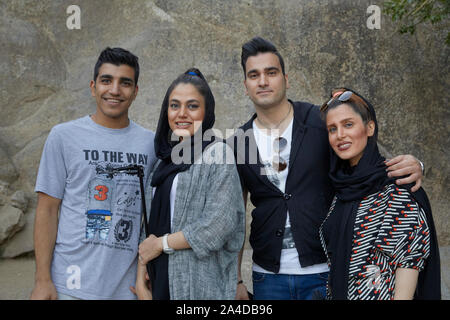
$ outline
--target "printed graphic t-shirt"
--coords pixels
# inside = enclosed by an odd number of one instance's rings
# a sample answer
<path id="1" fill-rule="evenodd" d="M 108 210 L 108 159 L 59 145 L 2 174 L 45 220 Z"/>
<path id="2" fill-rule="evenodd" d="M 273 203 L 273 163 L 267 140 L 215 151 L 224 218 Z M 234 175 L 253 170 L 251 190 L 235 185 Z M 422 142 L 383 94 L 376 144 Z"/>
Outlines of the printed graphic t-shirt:
<path id="1" fill-rule="evenodd" d="M 135 164 L 144 166 L 144 184 L 156 159 L 154 151 L 154 133 L 145 129 L 131 121 L 128 127 L 121 129 L 106 128 L 95 123 L 88 115 L 80 119 L 57 125 L 51 130 L 44 147 L 38 173 L 35 191 L 45 193 L 55 198 L 62 199 L 56 241 L 51 269 L 52 279 L 58 292 L 83 299 L 135 299 L 128 286 L 135 285 L 138 245 L 141 217 L 141 196 L 139 178 L 135 175 L 114 172 L 113 169 Z"/>

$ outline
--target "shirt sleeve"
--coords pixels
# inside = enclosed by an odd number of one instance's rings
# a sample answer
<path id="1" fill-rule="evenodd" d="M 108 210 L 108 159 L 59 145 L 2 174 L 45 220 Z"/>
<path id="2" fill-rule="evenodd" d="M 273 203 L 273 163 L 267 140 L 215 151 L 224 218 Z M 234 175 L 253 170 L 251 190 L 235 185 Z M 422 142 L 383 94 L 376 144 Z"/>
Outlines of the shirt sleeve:
<path id="1" fill-rule="evenodd" d="M 55 198 L 62 199 L 64 195 L 64 191 L 67 177 L 67 169 L 64 156 L 63 144 L 55 126 L 50 132 L 45 143 L 42 154 L 37 177 L 36 181 L 35 192 L 43 192 Z"/>
<path id="2" fill-rule="evenodd" d="M 430 231 L 427 222 L 425 213 L 407 190 L 396 187 L 394 191 L 389 196 L 388 210 L 382 228 L 383 232 L 383 236 L 377 238 L 378 248 L 382 251 L 390 256 L 392 261 L 389 263 L 397 268 L 412 268 L 421 271 L 424 266 L 424 262 L 430 253 Z"/>
<path id="3" fill-rule="evenodd" d="M 411 202 L 407 208 L 410 209 L 410 213 L 416 220 L 412 231 L 410 231 L 405 239 L 403 246 L 403 251 L 404 253 L 397 266 L 401 268 L 412 268 L 420 271 L 423 270 L 425 261 L 428 257 L 430 253 L 430 232 L 424 211 L 416 202 Z"/>

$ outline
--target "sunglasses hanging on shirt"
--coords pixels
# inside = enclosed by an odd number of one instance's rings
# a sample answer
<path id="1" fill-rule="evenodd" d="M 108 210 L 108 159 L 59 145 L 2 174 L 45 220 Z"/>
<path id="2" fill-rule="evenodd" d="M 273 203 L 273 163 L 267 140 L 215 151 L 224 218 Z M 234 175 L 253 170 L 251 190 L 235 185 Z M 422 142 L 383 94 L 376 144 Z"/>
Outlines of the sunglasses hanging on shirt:
<path id="1" fill-rule="evenodd" d="M 282 158 L 280 154 L 287 146 L 287 141 L 285 138 L 281 137 L 276 137 L 273 143 L 273 150 L 275 154 L 273 156 L 272 161 L 272 165 L 274 169 L 278 172 L 280 172 L 286 169 L 287 167 L 287 161 L 283 158 Z"/>

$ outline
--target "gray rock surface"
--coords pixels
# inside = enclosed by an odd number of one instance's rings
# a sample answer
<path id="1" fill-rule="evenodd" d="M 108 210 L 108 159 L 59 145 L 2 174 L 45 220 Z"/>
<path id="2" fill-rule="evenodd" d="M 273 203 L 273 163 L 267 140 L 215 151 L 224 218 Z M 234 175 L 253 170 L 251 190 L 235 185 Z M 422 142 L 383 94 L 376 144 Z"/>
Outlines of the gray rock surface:
<path id="1" fill-rule="evenodd" d="M 19 210 L 24 211 L 26 210 L 28 203 L 25 192 L 21 190 L 18 190 L 11 196 L 10 201 L 12 206 L 19 209 Z"/>
<path id="2" fill-rule="evenodd" d="M 5 182 L 9 182 L 9 183 L 14 181 L 18 178 L 18 174 L 11 160 L 7 154 L 2 148 L 2 143 L 0 140 L 0 164 L 1 162 L 0 171 L 0 180 Z"/>
<path id="3" fill-rule="evenodd" d="M 33 238 L 34 214 L 34 210 L 29 210 L 23 215 L 22 222 L 21 230 L 9 241 L 4 244 L 0 247 L 0 255 L 4 258 L 14 258 L 33 251 L 34 250 L 33 243 Z"/>
<path id="4" fill-rule="evenodd" d="M 23 227 L 24 224 L 22 219 L 23 215 L 22 211 L 10 205 L 5 205 L 0 208 L 0 244 L 12 236 Z"/>

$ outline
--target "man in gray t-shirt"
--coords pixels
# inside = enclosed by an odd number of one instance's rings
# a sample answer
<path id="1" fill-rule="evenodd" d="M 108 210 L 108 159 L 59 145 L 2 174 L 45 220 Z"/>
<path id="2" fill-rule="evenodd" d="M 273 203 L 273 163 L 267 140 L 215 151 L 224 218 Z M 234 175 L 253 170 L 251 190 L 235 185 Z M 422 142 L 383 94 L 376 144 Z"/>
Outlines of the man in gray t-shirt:
<path id="1" fill-rule="evenodd" d="M 139 70 L 138 59 L 132 53 L 120 48 L 106 48 L 98 59 L 90 86 L 97 103 L 97 109 L 93 115 L 57 125 L 51 131 L 44 146 L 35 188 L 38 195 L 35 225 L 35 245 L 36 267 L 35 284 L 31 299 L 77 298 L 82 299 L 135 299 L 129 288 L 134 285 L 136 277 L 137 255 L 141 218 L 141 194 L 138 176 L 118 172 L 113 169 L 135 164 L 143 166 L 146 180 L 156 159 L 154 151 L 154 134 L 128 119 L 128 110 L 137 95 Z"/>

